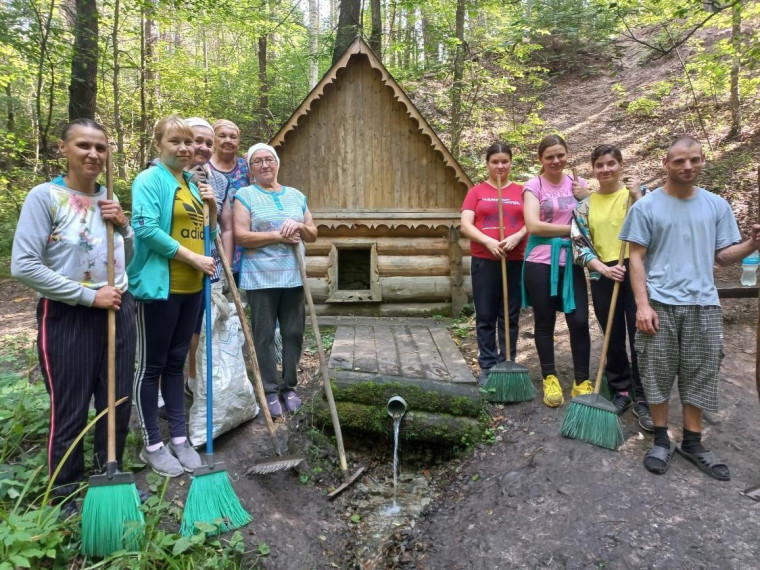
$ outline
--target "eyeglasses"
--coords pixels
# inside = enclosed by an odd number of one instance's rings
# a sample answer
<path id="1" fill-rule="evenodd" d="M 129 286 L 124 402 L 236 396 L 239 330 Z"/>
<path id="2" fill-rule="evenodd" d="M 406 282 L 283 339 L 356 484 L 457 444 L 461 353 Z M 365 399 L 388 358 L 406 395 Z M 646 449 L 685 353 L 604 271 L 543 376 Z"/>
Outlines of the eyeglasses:
<path id="1" fill-rule="evenodd" d="M 252 166 L 256 167 L 260 167 L 264 164 L 266 164 L 270 166 L 276 163 L 276 159 L 272 157 L 266 157 L 268 158 L 259 159 L 255 159 L 251 161 Z"/>

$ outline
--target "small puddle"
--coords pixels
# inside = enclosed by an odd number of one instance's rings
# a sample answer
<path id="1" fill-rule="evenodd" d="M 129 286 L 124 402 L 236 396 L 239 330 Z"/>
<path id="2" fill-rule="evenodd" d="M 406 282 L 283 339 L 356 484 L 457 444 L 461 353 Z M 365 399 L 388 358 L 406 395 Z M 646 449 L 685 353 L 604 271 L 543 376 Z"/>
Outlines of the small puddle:
<path id="1" fill-rule="evenodd" d="M 362 514 L 361 525 L 356 529 L 361 538 L 358 544 L 362 545 L 355 553 L 363 568 L 370 568 L 379 563 L 378 557 L 384 545 L 390 538 L 395 528 L 400 527 L 414 526 L 416 519 L 425 507 L 430 503 L 433 492 L 426 477 L 413 471 L 401 472 L 398 458 L 400 424 L 406 409 L 405 402 L 403 408 L 392 409 L 389 404 L 388 411 L 394 421 L 394 439 L 392 469 L 392 478 L 389 482 L 387 477 L 376 479 L 370 477 L 367 484 L 357 484 L 357 499 L 352 502 L 355 510 Z"/>
<path id="2" fill-rule="evenodd" d="M 378 555 L 381 548 L 390 538 L 397 527 L 414 526 L 414 521 L 430 503 L 434 494 L 434 489 L 430 486 L 427 478 L 420 473 L 399 471 L 396 474 L 397 485 L 394 493 L 390 477 L 379 479 L 369 478 L 367 484 L 360 483 L 356 484 L 358 498 L 352 503 L 356 511 L 362 515 L 361 525 L 357 530 L 362 539 L 357 545 L 356 556 L 358 560 L 365 561 L 373 559 Z"/>

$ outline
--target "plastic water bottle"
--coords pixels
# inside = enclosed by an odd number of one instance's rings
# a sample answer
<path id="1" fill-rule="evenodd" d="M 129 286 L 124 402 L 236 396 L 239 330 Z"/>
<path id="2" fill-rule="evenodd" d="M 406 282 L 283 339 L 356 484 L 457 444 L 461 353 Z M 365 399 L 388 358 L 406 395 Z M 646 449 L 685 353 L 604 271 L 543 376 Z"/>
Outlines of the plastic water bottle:
<path id="1" fill-rule="evenodd" d="M 742 286 L 751 287 L 755 286 L 757 282 L 757 273 L 758 265 L 760 262 L 760 254 L 756 251 L 742 261 L 742 268 L 743 270 L 741 278 L 741 282 Z"/>

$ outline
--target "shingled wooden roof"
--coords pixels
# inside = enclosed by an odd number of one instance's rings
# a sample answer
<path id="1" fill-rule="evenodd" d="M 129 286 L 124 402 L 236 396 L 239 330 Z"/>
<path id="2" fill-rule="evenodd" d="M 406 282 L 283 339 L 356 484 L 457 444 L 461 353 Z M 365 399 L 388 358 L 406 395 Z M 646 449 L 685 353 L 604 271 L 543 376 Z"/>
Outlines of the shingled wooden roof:
<path id="1" fill-rule="evenodd" d="M 361 38 L 356 38 L 342 56 L 308 95 L 270 142 L 282 155 L 283 161 L 280 179 L 285 184 L 296 186 L 303 185 L 311 204 L 313 196 L 317 210 L 333 209 L 347 211 L 411 210 L 434 209 L 458 210 L 465 193 L 473 183 L 418 110 L 371 49 Z M 348 160 L 343 149 L 352 144 L 359 158 Z M 345 196 L 352 192 L 365 192 L 367 196 Z M 342 164 L 333 165 L 336 155 Z M 328 118 L 325 105 L 332 108 Z M 377 181 L 378 176 L 383 176 L 387 180 Z M 314 173 L 323 170 L 331 172 Z"/>

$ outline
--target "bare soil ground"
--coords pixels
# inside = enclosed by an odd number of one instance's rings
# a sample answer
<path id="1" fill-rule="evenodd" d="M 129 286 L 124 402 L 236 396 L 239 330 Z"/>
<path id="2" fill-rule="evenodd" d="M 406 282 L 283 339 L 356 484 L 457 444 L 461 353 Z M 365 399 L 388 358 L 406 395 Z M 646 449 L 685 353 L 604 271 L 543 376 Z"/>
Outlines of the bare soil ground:
<path id="1" fill-rule="evenodd" d="M 760 483 L 760 422 L 754 379 L 756 300 L 728 300 L 724 302 L 726 356 L 722 371 L 721 412 L 708 417 L 704 425 L 707 444 L 730 465 L 733 480 L 723 483 L 711 479 L 677 456 L 666 476 L 650 475 L 640 463 L 651 442 L 651 436 L 642 433 L 630 411 L 623 416 L 626 443 L 617 453 L 559 436 L 559 428 L 567 406 L 549 410 L 539 400 L 517 405 L 488 405 L 492 440 L 458 452 L 402 445 L 400 452 L 400 492 L 418 503 L 396 517 L 382 514 L 392 497 L 392 442 L 346 434 L 350 472 L 361 465 L 368 468 L 365 475 L 333 503 L 325 495 L 341 482 L 333 440 L 312 428 L 308 403 L 301 413 L 277 423 L 278 437 L 289 444 L 288 452 L 302 455 L 306 460 L 297 470 L 245 477 L 254 459 L 273 455 L 263 420 L 258 418 L 217 439 L 215 449 L 218 459 L 223 459 L 237 493 L 255 519 L 243 532 L 251 553 L 245 568 L 498 568 L 521 567 L 576 568 L 596 567 L 745 568 L 756 567 L 760 505 L 741 495 L 743 489 Z M 0 282 L 0 335 L 23 332 L 34 335 L 34 294 L 10 280 Z M 541 385 L 532 339 L 532 315 L 526 311 L 522 318 L 518 361 L 530 368 L 536 387 Z M 562 383 L 568 398 L 572 366 L 567 332 L 560 315 L 557 330 L 557 360 Z M 306 352 L 301 382 L 308 398 L 322 397 L 318 380 L 312 378 L 318 367 L 316 355 Z M 474 370 L 477 351 L 469 321 L 450 328 Z M 168 494 L 181 504 L 191 481 L 188 476 L 171 481 Z M 596 369 L 601 343 L 601 332 L 592 326 L 592 370 Z M 680 440 L 680 409 L 675 396 L 670 433 Z M 265 558 L 255 554 L 258 543 L 266 543 L 272 552 Z M 138 486 L 145 489 L 146 468 L 137 473 Z"/>

